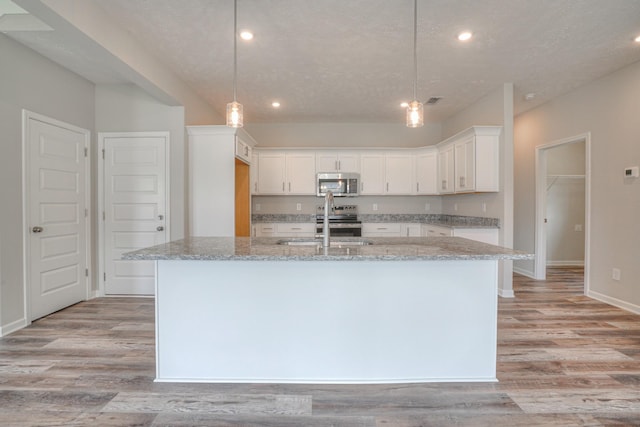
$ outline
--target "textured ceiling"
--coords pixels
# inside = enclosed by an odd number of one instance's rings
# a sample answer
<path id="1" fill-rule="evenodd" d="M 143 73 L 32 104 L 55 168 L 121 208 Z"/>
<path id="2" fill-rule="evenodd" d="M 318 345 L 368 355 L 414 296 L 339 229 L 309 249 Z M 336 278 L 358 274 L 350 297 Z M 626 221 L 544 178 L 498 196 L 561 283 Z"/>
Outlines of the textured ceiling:
<path id="1" fill-rule="evenodd" d="M 238 0 L 238 27 L 255 32 L 254 41 L 238 43 L 238 99 L 245 107 L 245 122 L 297 121 L 302 122 L 395 122 L 404 120 L 400 102 L 411 99 L 413 87 L 412 46 L 412 22 L 413 2 L 409 0 Z M 444 97 L 437 105 L 425 107 L 429 122 L 441 121 L 506 83 L 514 83 L 516 114 L 640 59 L 640 44 L 632 42 L 640 32 L 640 0 L 418 0 L 418 98 L 423 102 L 434 95 Z M 233 2 L 228 0 L 110 0 L 97 2 L 109 16 L 130 32 L 222 114 L 226 105 L 232 98 L 233 66 Z M 456 35 L 462 29 L 472 30 L 474 38 L 468 43 L 457 42 Z M 280 100 L 282 107 L 275 111 L 270 105 L 273 100 Z M 533 101 L 524 101 L 524 94 L 537 93 Z M 71 54 L 59 46 L 52 46 L 67 56 Z M 41 39 L 38 51 L 47 51 Z M 103 72 L 105 81 L 115 81 Z"/>

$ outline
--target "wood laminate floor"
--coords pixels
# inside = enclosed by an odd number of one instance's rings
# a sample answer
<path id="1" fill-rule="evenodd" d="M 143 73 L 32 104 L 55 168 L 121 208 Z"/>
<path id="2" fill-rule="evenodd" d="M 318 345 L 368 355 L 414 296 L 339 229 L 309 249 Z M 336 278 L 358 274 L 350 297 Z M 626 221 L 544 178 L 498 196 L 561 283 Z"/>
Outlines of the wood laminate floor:
<path id="1" fill-rule="evenodd" d="M 400 426 L 575 426 L 640 425 L 640 317 L 583 296 L 582 269 L 549 269 L 548 281 L 535 281 L 516 275 L 514 281 L 515 299 L 499 299 L 498 383 L 457 383 L 353 386 L 347 385 L 189 384 L 154 383 L 154 308 L 152 299 L 128 298 L 101 298 L 81 303 L 37 321 L 27 328 L 0 339 L 0 425 L 5 426 L 303 426 Z"/>

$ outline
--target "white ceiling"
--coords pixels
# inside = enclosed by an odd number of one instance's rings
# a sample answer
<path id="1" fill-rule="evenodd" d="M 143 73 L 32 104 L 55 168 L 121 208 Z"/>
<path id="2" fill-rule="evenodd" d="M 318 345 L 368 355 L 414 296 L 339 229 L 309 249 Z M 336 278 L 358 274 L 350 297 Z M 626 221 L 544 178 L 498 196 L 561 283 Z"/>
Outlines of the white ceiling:
<path id="1" fill-rule="evenodd" d="M 238 27 L 255 32 L 254 41 L 238 43 L 238 99 L 245 107 L 245 122 L 404 122 L 404 113 L 398 104 L 411 98 L 413 89 L 412 40 L 413 0 L 238 0 Z M 437 105 L 425 107 L 428 122 L 440 122 L 506 83 L 513 83 L 515 88 L 515 110 L 517 114 L 640 59 L 640 44 L 632 41 L 640 32 L 640 0 L 418 0 L 418 98 L 423 102 L 434 96 L 444 97 Z M 111 0 L 97 2 L 108 15 L 131 33 L 160 58 L 223 116 L 226 104 L 232 100 L 233 62 L 233 2 L 229 0 Z M 100 57 L 92 61 L 90 53 L 66 40 L 57 40 L 54 32 L 8 34 L 97 83 L 119 81 L 118 73 L 110 73 Z M 471 30 L 475 37 L 467 43 L 457 42 L 456 35 L 461 30 Z M 282 107 L 275 111 L 270 105 L 273 100 L 280 100 Z M 536 93 L 534 101 L 525 101 L 524 94 Z"/>

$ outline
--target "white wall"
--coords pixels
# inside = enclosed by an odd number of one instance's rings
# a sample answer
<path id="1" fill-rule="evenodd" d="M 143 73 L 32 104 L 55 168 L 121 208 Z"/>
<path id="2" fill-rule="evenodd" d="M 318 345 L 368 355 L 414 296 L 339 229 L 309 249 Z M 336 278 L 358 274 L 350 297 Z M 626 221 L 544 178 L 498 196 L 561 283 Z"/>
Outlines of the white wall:
<path id="1" fill-rule="evenodd" d="M 365 147 L 404 148 L 419 147 L 436 144 L 442 140 L 440 124 L 427 124 L 423 127 L 414 129 L 407 128 L 403 121 L 403 116 L 399 115 L 398 123 L 297 123 L 247 124 L 245 127 L 247 131 L 257 142 L 257 147 L 331 147 L 360 148 Z"/>
<path id="2" fill-rule="evenodd" d="M 170 173 L 171 177 L 170 194 L 171 199 L 170 214 L 171 240 L 182 238 L 185 234 L 186 178 L 185 139 L 184 106 L 168 106 L 158 101 L 134 85 L 96 85 L 95 126 L 98 132 L 170 131 Z M 94 191 L 97 195 L 97 178 Z"/>
<path id="3" fill-rule="evenodd" d="M 22 207 L 22 108 L 92 131 L 92 145 L 95 146 L 94 114 L 94 85 L 0 33 L 0 55 L 2 62 L 0 84 L 0 126 L 1 132 L 0 153 L 0 233 L 2 237 L 0 243 L 0 270 L 2 274 L 0 288 L 0 328 L 25 318 L 24 305 L 23 276 Z"/>
<path id="4" fill-rule="evenodd" d="M 443 196 L 442 203 L 442 213 L 453 215 L 479 216 L 499 218 L 501 223 L 499 238 L 500 246 L 513 247 L 513 211 L 514 207 L 513 198 L 514 189 L 513 172 L 514 168 L 513 153 L 513 84 L 505 84 L 443 123 L 443 139 L 447 138 L 474 125 L 491 125 L 504 126 L 500 139 L 500 193 L 485 193 Z M 512 261 L 502 261 L 501 267 L 500 296 L 512 296 Z"/>
<path id="5" fill-rule="evenodd" d="M 515 248 L 530 251 L 534 251 L 535 209 L 535 147 L 589 132 L 591 136 L 591 213 L 590 242 L 587 249 L 590 254 L 590 264 L 586 267 L 589 280 L 588 295 L 640 312 L 640 287 L 638 281 L 640 270 L 638 242 L 640 237 L 640 179 L 624 179 L 623 171 L 626 166 L 640 165 L 640 121 L 637 116 L 640 109 L 640 61 L 580 88 L 517 117 L 515 121 L 516 161 L 516 209 L 515 222 L 518 233 L 515 237 Z M 612 281 L 612 267 L 621 269 L 621 281 Z"/>

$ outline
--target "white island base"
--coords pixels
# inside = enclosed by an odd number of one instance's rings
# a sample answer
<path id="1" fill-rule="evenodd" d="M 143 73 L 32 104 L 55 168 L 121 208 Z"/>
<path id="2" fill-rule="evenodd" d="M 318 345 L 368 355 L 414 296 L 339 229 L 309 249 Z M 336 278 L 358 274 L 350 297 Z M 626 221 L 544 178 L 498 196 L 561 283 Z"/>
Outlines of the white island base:
<path id="1" fill-rule="evenodd" d="M 157 382 L 375 383 L 496 381 L 497 305 L 497 260 L 405 261 L 223 261 L 159 260 L 157 264 L 156 314 Z"/>

